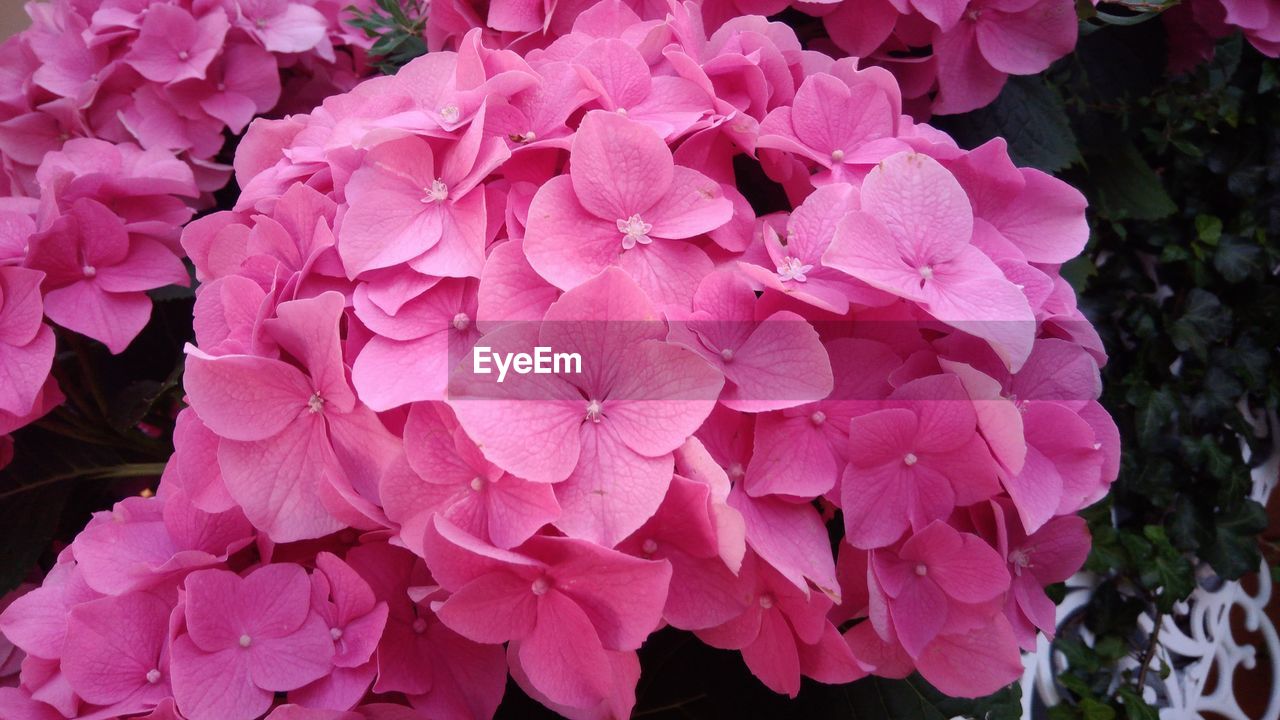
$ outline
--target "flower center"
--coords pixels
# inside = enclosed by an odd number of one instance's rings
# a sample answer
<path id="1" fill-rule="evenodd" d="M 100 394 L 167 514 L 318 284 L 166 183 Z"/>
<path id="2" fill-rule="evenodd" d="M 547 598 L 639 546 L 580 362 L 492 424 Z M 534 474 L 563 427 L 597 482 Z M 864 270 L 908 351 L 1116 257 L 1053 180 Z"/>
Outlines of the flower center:
<path id="1" fill-rule="evenodd" d="M 183 61 L 188 60 L 190 56 L 189 51 L 183 50 L 178 53 L 178 58 Z"/>
<path id="2" fill-rule="evenodd" d="M 930 265 L 926 265 L 919 268 L 918 271 L 920 275 L 923 279 L 927 280 L 932 278 L 934 274 L 934 269 Z"/>
<path id="3" fill-rule="evenodd" d="M 594 423 L 600 423 L 602 416 L 602 405 L 598 400 L 592 399 L 588 404 L 586 410 L 586 419 L 587 419 Z"/>
<path id="4" fill-rule="evenodd" d="M 464 331 L 469 327 L 471 320 L 467 314 L 463 312 L 459 312 L 453 317 L 452 324 L 455 329 L 459 331 Z"/>
<path id="5" fill-rule="evenodd" d="M 745 471 L 741 463 L 733 462 L 727 469 L 727 474 L 732 478 L 740 478 L 745 475 Z"/>
<path id="6" fill-rule="evenodd" d="M 252 639 L 246 634 L 242 634 L 238 640 L 239 645 L 243 648 L 247 648 L 251 645 Z"/>
<path id="7" fill-rule="evenodd" d="M 1031 561 L 1030 554 L 1025 550 L 1020 548 L 1010 552 L 1009 557 L 1009 561 L 1013 566 L 1014 572 L 1016 576 L 1021 577 L 1023 570 L 1031 565 Z"/>
<path id="8" fill-rule="evenodd" d="M 909 452 L 904 455 L 903 460 L 904 464 L 908 466 L 913 466 L 918 462 L 918 458 L 913 452 Z"/>
<path id="9" fill-rule="evenodd" d="M 815 411 L 810 417 L 811 423 L 816 426 L 820 426 L 824 424 L 826 419 L 826 415 L 821 411 Z"/>
<path id="10" fill-rule="evenodd" d="M 923 564 L 918 564 L 915 568 L 915 572 L 917 575 L 922 577 L 927 575 L 929 569 Z"/>
<path id="11" fill-rule="evenodd" d="M 314 414 L 322 412 L 325 401 L 317 391 L 309 399 L 307 404 L 310 412 Z"/>
<path id="12" fill-rule="evenodd" d="M 720 355 L 724 362 L 728 363 L 733 361 L 735 355 L 734 351 L 730 348 L 725 348 L 720 351 Z"/>
<path id="13" fill-rule="evenodd" d="M 336 641 L 341 639 L 343 635 L 343 629 L 336 627 L 330 629 L 331 638 Z"/>
<path id="14" fill-rule="evenodd" d="M 265 29 L 268 25 L 267 20 L 263 18 L 259 18 L 255 20 L 255 26 L 259 29 Z"/>
<path id="15" fill-rule="evenodd" d="M 813 264 L 804 264 L 799 259 L 788 256 L 777 266 L 777 272 L 780 278 L 784 282 L 788 281 L 805 282 L 807 279 L 806 273 L 813 269 Z"/>
<path id="16" fill-rule="evenodd" d="M 444 107 L 440 111 L 440 115 L 446 122 L 453 123 L 459 119 L 460 115 L 460 109 L 455 105 L 450 104 Z"/>
<path id="17" fill-rule="evenodd" d="M 427 625 L 426 621 L 422 618 L 418 617 L 413 622 L 411 626 L 413 631 L 417 634 L 425 632 Z"/>
<path id="18" fill-rule="evenodd" d="M 759 605 L 765 609 L 769 609 L 773 607 L 775 600 L 771 594 L 766 593 L 759 597 Z"/>
<path id="19" fill-rule="evenodd" d="M 153 684 L 157 683 L 161 679 L 162 675 L 158 669 L 154 668 L 146 673 L 145 677 L 148 683 Z"/>
<path id="20" fill-rule="evenodd" d="M 87 264 L 82 267 L 82 273 L 85 278 L 94 278 L 96 275 L 96 268 L 91 265 Z"/>
<path id="21" fill-rule="evenodd" d="M 634 248 L 636 244 L 649 244 L 653 241 L 647 234 L 652 229 L 652 225 L 643 221 L 639 214 L 634 214 L 625 220 L 621 219 L 616 220 L 617 229 L 623 234 L 622 249 L 627 250 Z"/>
<path id="22" fill-rule="evenodd" d="M 642 544 L 642 551 L 649 556 L 656 552 L 658 546 L 655 540 L 651 539 L 646 539 Z"/>
<path id="23" fill-rule="evenodd" d="M 470 486 L 475 492 L 479 492 L 483 490 L 485 486 L 486 482 L 483 478 L 477 476 L 470 481 Z"/>
<path id="24" fill-rule="evenodd" d="M 842 162 L 845 156 L 844 150 L 840 149 L 836 149 L 831 152 L 831 157 L 834 162 Z"/>
<path id="25" fill-rule="evenodd" d="M 540 596 L 545 594 L 550 589 L 551 585 L 550 581 L 545 577 L 539 577 L 532 582 L 531 590 L 534 594 Z"/>
<path id="26" fill-rule="evenodd" d="M 447 185 L 440 179 L 435 179 L 429 188 L 423 188 L 424 197 L 419 201 L 424 204 L 428 204 L 436 202 L 442 202 L 448 199 L 449 193 Z"/>

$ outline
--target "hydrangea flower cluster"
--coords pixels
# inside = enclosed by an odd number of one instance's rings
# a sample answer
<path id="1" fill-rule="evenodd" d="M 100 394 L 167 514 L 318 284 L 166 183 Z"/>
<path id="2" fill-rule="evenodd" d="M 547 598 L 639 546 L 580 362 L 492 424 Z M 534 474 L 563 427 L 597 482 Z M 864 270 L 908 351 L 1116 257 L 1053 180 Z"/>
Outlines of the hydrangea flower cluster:
<path id="1" fill-rule="evenodd" d="M 216 161 L 228 133 L 241 134 L 252 118 L 275 108 L 306 110 L 324 96 L 348 89 L 357 81 L 356 47 L 367 42 L 339 24 L 340 3 L 323 0 L 96 0 L 28 3 L 33 26 L 0 46 L 0 270 L 0 362 L 6 381 L 0 391 L 0 436 L 47 412 L 62 399 L 49 375 L 54 349 L 53 334 L 42 318 L 100 341 L 120 353 L 146 324 L 152 308 L 145 290 L 189 282 L 178 240 L 179 228 L 230 179 L 231 168 Z"/>
<path id="2" fill-rule="evenodd" d="M 919 120 L 934 114 L 962 113 L 985 106 L 997 97 L 1008 76 L 1037 74 L 1074 49 L 1079 31 L 1075 0 L 819 0 L 815 2 L 780 0 L 701 0 L 697 3 L 704 26 L 712 30 L 741 15 L 773 16 L 789 8 L 813 17 L 817 27 L 810 29 L 810 44 L 861 59 L 862 65 L 882 65 L 897 76 L 906 110 Z M 451 48 L 467 29 L 484 28 L 488 41 L 522 49 L 540 46 L 569 32 L 584 3 L 531 4 L 522 0 L 447 0 L 432 3 L 432 20 L 427 36 L 432 49 Z M 660 21 L 667 11 L 664 3 L 628 3 L 644 20 Z"/>
<path id="3" fill-rule="evenodd" d="M 765 686 L 794 697 L 804 676 L 828 684 L 917 671 L 946 694 L 989 694 L 1021 674 L 1019 651 L 1055 627 L 1046 585 L 1063 580 L 1083 563 L 1090 537 L 1076 511 L 1101 497 L 1118 472 L 1118 431 L 1096 400 L 1104 351 L 1058 271 L 1087 241 L 1084 197 L 1050 175 L 1013 165 L 1000 139 L 966 152 L 939 131 L 903 116 L 901 90 L 888 70 L 802 50 L 792 28 L 747 14 L 706 32 L 699 5 L 670 3 L 659 19 L 646 19 L 620 0 L 580 5 L 557 40 L 524 52 L 486 47 L 480 30 L 302 115 L 254 123 L 236 153 L 239 205 L 190 223 L 181 239 L 200 279 L 176 448 L 155 498 L 129 498 L 91 521 L 43 583 L 0 613 L 0 631 L 27 655 L 17 688 L 0 690 L 4 717 L 297 718 L 492 717 L 509 675 L 532 697 L 571 719 L 628 716 L 640 671 L 636 648 L 665 624 L 740 655 Z M 580 367 L 500 376 L 475 369 L 480 347 L 500 356 L 542 347 L 578 356 Z"/>

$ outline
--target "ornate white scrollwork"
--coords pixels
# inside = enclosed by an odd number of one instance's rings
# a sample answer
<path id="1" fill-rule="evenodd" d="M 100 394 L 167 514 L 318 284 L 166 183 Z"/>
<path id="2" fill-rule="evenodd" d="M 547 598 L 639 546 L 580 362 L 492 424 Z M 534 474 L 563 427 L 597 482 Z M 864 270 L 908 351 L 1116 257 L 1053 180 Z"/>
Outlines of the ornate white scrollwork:
<path id="1" fill-rule="evenodd" d="M 1270 574 L 1264 562 L 1258 574 L 1257 591 L 1251 595 L 1239 582 L 1218 581 L 1207 568 L 1196 591 L 1161 620 L 1158 642 L 1143 688 L 1145 700 L 1159 708 L 1161 720 L 1201 720 L 1207 713 L 1230 720 L 1280 720 L 1280 636 L 1265 612 L 1273 590 Z M 1024 718 L 1042 717 L 1044 708 L 1060 702 L 1060 687 L 1055 680 L 1065 665 L 1064 657 L 1042 636 L 1035 653 L 1023 656 L 1026 669 L 1022 682 Z M 1253 670 L 1261 644 L 1272 659 L 1268 703 L 1262 717 L 1251 717 L 1242 710 L 1234 694 L 1233 681 L 1238 669 Z M 1058 610 L 1059 627 L 1067 627 L 1088 601 L 1098 579 L 1083 572 L 1067 581 L 1068 591 Z M 1280 446 L 1266 461 L 1254 469 L 1251 497 L 1264 505 L 1280 479 Z M 1112 683 L 1119 683 L 1138 672 L 1140 659 L 1130 656 L 1119 663 Z M 1245 630 L 1259 640 L 1238 638 L 1230 625 L 1234 608 L 1243 609 Z M 1256 427 L 1261 433 L 1280 430 L 1275 411 L 1259 419 Z M 1139 618 L 1139 636 L 1149 639 L 1154 627 L 1154 618 L 1146 613 Z M 1085 628 L 1074 630 L 1088 644 L 1094 640 Z M 1171 669 L 1166 675 L 1158 671 L 1163 667 Z"/>

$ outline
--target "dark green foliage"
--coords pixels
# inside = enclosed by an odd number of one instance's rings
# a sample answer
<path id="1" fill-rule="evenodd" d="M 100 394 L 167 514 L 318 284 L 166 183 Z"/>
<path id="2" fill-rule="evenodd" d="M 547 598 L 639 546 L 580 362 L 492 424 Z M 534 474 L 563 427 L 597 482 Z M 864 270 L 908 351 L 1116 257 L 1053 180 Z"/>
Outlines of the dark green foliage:
<path id="1" fill-rule="evenodd" d="M 1073 637 L 1070 626 L 1058 642 L 1071 668 L 1060 680 L 1072 701 L 1049 711 L 1054 720 L 1087 718 L 1145 720 L 1157 714 L 1141 700 L 1136 673 L 1115 689 L 1109 682 L 1117 659 L 1149 657 L 1153 639 L 1135 631 L 1140 612 L 1165 614 L 1196 588 L 1197 577 L 1236 579 L 1260 567 L 1259 534 L 1268 526 L 1265 510 L 1249 498 L 1251 469 L 1241 450 L 1257 460 L 1268 456 L 1272 443 L 1254 431 L 1263 409 L 1280 402 L 1280 283 L 1275 275 L 1280 256 L 1280 63 L 1265 59 L 1236 37 L 1219 44 L 1213 61 L 1183 77 L 1165 78 L 1163 25 L 1149 22 L 1108 28 L 1083 36 L 1075 54 L 1059 62 L 1037 82 L 1058 92 L 1078 145 L 1052 154 L 1053 159 L 1079 158 L 1070 168 L 1045 159 L 1039 142 L 1018 150 L 1012 120 L 992 122 L 1006 98 L 976 116 L 951 120 L 962 141 L 972 146 L 1001 133 L 1024 161 L 1052 168 L 1089 197 L 1092 238 L 1085 254 L 1063 269 L 1112 356 L 1104 371 L 1104 403 L 1122 433 L 1122 474 L 1107 499 L 1087 512 L 1095 545 L 1086 568 L 1103 578 L 1102 586 L 1074 622 L 1097 636 L 1092 648 Z M 1014 105 L 1024 105 L 1025 85 L 1011 85 Z M 1151 660 L 1147 676 L 1169 672 Z"/>
<path id="2" fill-rule="evenodd" d="M 348 24 L 361 30 L 369 37 L 377 39 L 368 52 L 378 70 L 386 74 L 393 74 L 412 59 L 427 53 L 424 35 L 427 19 L 427 3 L 423 0 L 375 0 L 376 8 L 365 13 L 352 5 L 345 10 L 352 16 L 347 20 Z"/>

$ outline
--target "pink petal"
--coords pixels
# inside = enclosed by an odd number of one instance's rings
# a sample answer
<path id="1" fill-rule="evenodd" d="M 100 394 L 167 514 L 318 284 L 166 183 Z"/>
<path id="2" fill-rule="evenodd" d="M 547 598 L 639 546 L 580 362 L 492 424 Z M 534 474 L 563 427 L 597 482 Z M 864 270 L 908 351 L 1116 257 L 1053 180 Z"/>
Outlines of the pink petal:
<path id="1" fill-rule="evenodd" d="M 594 111 L 587 114 L 580 125 L 573 144 L 570 175 L 574 194 L 589 213 L 605 221 L 625 220 L 633 215 L 647 212 L 672 188 L 674 168 L 671 153 L 662 139 L 652 130 L 615 113 Z"/>
<path id="2" fill-rule="evenodd" d="M 583 423 L 581 431 L 581 455 L 576 468 L 564 481 L 556 485 L 556 497 L 561 507 L 561 515 L 555 525 L 570 536 L 589 540 L 610 548 L 632 533 L 654 514 L 661 503 L 671 479 L 673 469 L 672 456 L 646 457 L 627 447 L 614 423 L 606 420 L 600 423 Z"/>
<path id="3" fill-rule="evenodd" d="M 1016 641 L 1007 621 L 999 614 L 992 621 L 991 626 L 960 635 L 941 635 L 916 657 L 916 665 L 922 675 L 941 692 L 956 697 L 979 697 L 992 693 L 1017 679 L 1024 672 Z"/>
<path id="4" fill-rule="evenodd" d="M 1026 75 L 1041 72 L 1054 61 L 1070 52 L 1077 42 L 1078 22 L 1074 9 L 1054 0 L 1041 0 L 1021 12 L 1007 13 L 992 10 L 975 22 L 977 42 L 984 58 L 996 69 L 1009 74 Z"/>
<path id="5" fill-rule="evenodd" d="M 120 354 L 142 330 L 150 318 L 152 306 L 150 298 L 142 293 L 119 294 L 106 292 L 95 282 L 79 282 L 49 291 L 45 296 L 45 314 L 55 323 L 100 341 L 114 354 Z"/>
<path id="6" fill-rule="evenodd" d="M 261 440 L 244 442 L 225 440 L 221 443 L 218 455 L 227 489 L 254 525 L 278 542 L 320 537 L 343 528 L 343 524 L 331 513 L 320 496 L 319 488 L 334 471 L 335 459 L 321 420 L 312 414 L 305 419 L 291 424 L 278 434 Z M 263 482 L 264 477 L 270 478 L 272 482 Z"/>
<path id="7" fill-rule="evenodd" d="M 246 441 L 263 440 L 279 433 L 300 417 L 314 391 L 309 381 L 295 368 L 280 361 L 245 355 L 232 355 L 215 358 L 189 347 L 184 384 L 192 405 L 206 426 L 222 437 Z"/>
<path id="8" fill-rule="evenodd" d="M 538 601 L 537 626 L 533 633 L 520 642 L 516 650 L 521 666 L 533 687 L 553 702 L 579 707 L 593 706 L 610 695 L 612 677 L 609 660 L 592 625 L 581 609 L 570 599 L 556 591 L 550 591 Z"/>
<path id="9" fill-rule="evenodd" d="M 173 644 L 171 668 L 175 698 L 183 716 L 193 720 L 251 720 L 264 714 L 271 706 L 273 694 L 254 686 L 249 676 L 247 664 L 237 661 L 241 648 L 230 648 L 214 653 L 207 653 L 199 649 L 187 635 L 177 637 Z"/>

